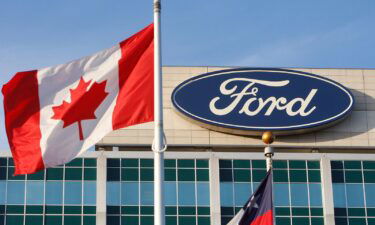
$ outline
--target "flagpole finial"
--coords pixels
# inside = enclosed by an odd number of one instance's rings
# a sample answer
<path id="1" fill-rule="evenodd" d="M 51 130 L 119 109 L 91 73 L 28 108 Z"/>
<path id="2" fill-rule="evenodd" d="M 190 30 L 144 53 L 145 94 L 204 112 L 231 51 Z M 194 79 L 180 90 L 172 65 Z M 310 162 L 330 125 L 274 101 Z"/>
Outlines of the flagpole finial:
<path id="1" fill-rule="evenodd" d="M 275 138 L 272 132 L 268 131 L 267 131 L 265 132 L 264 132 L 262 136 L 262 140 L 265 144 L 269 145 L 273 143 L 275 139 Z"/>

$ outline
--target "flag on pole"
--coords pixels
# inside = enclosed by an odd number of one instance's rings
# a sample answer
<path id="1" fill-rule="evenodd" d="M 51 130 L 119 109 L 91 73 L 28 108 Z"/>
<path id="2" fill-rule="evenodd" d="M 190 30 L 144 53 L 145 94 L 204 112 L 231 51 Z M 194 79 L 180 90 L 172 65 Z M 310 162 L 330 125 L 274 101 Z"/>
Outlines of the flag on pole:
<path id="1" fill-rule="evenodd" d="M 249 199 L 243 207 L 227 225 L 274 225 L 273 216 L 273 212 L 272 189 L 272 169 L 270 169 L 265 177 L 253 195 Z"/>
<path id="2" fill-rule="evenodd" d="M 106 134 L 114 130 L 141 123 L 153 121 L 154 117 L 154 26 L 151 24 L 136 34 L 115 46 L 84 58 L 60 65 L 32 71 L 16 73 L 10 81 L 3 86 L 5 121 L 8 139 L 16 167 L 15 174 L 30 174 L 42 169 L 67 163 L 101 140 Z"/>

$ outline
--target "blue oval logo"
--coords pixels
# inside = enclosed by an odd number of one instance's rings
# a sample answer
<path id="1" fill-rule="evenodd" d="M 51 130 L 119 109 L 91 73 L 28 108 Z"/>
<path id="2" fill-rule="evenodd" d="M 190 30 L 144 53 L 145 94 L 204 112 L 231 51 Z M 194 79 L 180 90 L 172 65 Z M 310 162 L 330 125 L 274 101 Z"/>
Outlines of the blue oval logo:
<path id="1" fill-rule="evenodd" d="M 223 70 L 197 76 L 187 80 L 176 87 L 172 94 L 172 101 L 175 108 L 183 115 L 195 120 L 202 126 L 210 129 L 237 134 L 248 135 L 256 135 L 268 131 L 272 131 L 276 134 L 290 134 L 307 132 L 323 128 L 334 124 L 342 120 L 350 113 L 354 103 L 354 98 L 348 89 L 334 81 L 323 77 L 308 73 L 290 70 L 280 69 L 245 68 L 241 69 Z"/>

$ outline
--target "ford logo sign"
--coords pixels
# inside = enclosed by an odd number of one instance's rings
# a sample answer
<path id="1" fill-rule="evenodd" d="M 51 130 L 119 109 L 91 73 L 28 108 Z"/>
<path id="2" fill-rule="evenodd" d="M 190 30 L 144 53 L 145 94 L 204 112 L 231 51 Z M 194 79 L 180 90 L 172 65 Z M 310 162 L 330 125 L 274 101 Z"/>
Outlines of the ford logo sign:
<path id="1" fill-rule="evenodd" d="M 272 131 L 277 135 L 283 135 L 308 132 L 330 126 L 344 119 L 352 110 L 354 99 L 349 90 L 343 86 L 329 79 L 309 73 L 282 69 L 244 68 L 218 71 L 197 76 L 187 80 L 176 87 L 172 94 L 173 107 L 184 116 L 198 123 L 202 126 L 217 131 L 243 135 L 258 135 L 266 131 Z"/>

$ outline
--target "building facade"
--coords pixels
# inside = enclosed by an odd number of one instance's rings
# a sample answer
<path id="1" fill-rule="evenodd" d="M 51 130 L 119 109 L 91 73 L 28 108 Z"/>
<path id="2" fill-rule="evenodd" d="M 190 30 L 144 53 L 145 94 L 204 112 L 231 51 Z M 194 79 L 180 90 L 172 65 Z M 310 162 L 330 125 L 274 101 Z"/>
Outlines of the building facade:
<path id="1" fill-rule="evenodd" d="M 276 141 L 272 144 L 276 150 L 274 158 L 274 195 L 275 217 L 277 225 L 371 225 L 375 223 L 375 70 L 353 69 L 299 69 L 294 70 L 313 73 L 333 80 L 349 88 L 355 99 L 354 109 L 350 116 L 339 124 L 326 129 L 304 134 L 276 137 Z M 109 133 L 96 147 L 96 151 L 89 152 L 65 165 L 25 176 L 13 176 L 14 166 L 10 152 L 0 152 L 0 224 L 13 225 L 89 225 L 93 224 L 124 225 L 153 225 L 153 154 L 150 148 L 153 137 L 153 123 L 147 123 Z M 188 78 L 205 73 L 226 68 L 216 67 L 163 67 L 163 82 L 164 126 L 168 144 L 168 149 L 165 154 L 165 184 L 166 225 L 225 225 L 244 204 L 266 173 L 266 165 L 263 152 L 264 146 L 259 137 L 244 136 L 221 133 L 203 128 L 177 114 L 171 105 L 171 93 L 176 86 Z"/>

